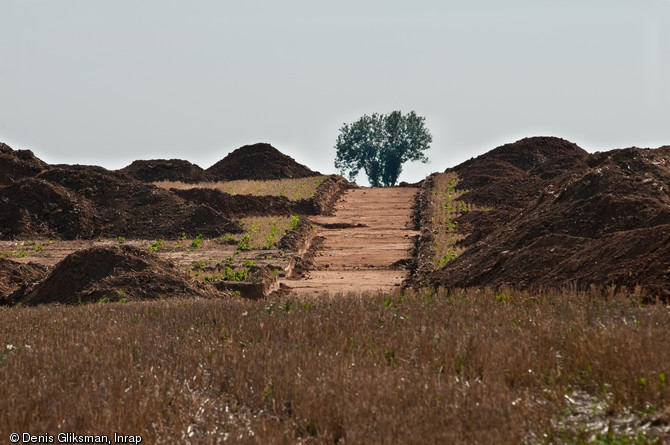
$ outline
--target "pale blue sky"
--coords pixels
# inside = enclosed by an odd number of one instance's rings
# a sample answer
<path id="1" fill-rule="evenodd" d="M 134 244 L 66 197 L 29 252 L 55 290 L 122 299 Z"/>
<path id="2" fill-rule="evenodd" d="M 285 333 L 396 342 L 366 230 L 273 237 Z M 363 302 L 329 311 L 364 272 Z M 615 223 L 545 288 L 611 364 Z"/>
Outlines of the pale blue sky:
<path id="1" fill-rule="evenodd" d="M 435 140 L 427 154 L 432 163 L 407 166 L 400 180 L 415 181 L 507 142 L 535 134 L 565 137 L 591 152 L 629 146 L 657 146 L 670 143 L 670 0 L 472 0 L 358 1 L 319 2 L 312 0 L 266 1 L 186 1 L 0 0 L 0 139 L 15 148 L 29 148 L 49 163 L 97 164 L 115 170 L 137 159 L 182 158 L 207 168 L 240 145 L 267 141 L 300 162 L 323 172 L 333 172 L 334 144 L 340 127 L 366 113 L 414 110 L 425 117 Z"/>

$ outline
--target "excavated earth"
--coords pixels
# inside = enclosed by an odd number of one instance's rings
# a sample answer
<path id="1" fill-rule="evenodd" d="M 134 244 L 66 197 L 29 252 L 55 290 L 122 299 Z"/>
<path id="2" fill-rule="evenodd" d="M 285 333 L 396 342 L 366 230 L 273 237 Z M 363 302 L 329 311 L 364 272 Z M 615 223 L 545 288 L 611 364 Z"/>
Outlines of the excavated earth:
<path id="1" fill-rule="evenodd" d="M 210 167 L 205 171 L 216 181 L 225 181 L 249 179 L 254 180 L 268 180 L 319 176 L 320 174 L 297 162 L 292 158 L 282 153 L 271 145 L 266 143 L 259 143 L 251 145 L 247 145 L 233 151 L 220 161 Z"/>
<path id="2" fill-rule="evenodd" d="M 0 169 L 0 240 L 40 238 L 71 239 L 91 239 L 99 237 L 171 238 L 184 233 L 189 236 L 217 236 L 227 233 L 240 233 L 242 229 L 239 224 L 208 206 L 190 203 L 167 191 L 134 179 L 122 173 L 110 171 L 101 167 L 73 165 L 49 165 L 39 160 L 29 151 L 15 151 L 4 144 L 0 149 L 1 160 Z"/>
<path id="3" fill-rule="evenodd" d="M 206 189 L 174 190 L 168 191 L 145 182 L 159 179 L 198 182 L 204 178 L 202 169 L 184 161 L 139 161 L 120 171 L 110 171 L 97 166 L 50 165 L 38 159 L 29 150 L 15 150 L 4 144 L 0 145 L 0 304 L 57 302 L 66 303 L 85 301 L 156 298 L 163 296 L 216 296 L 229 295 L 227 283 L 203 286 L 205 277 L 220 274 L 230 258 L 255 263 L 247 272 L 247 277 L 254 285 L 258 282 L 276 283 L 275 271 L 288 275 L 295 264 L 293 250 L 299 251 L 311 236 L 311 227 L 305 218 L 300 219 L 299 230 L 292 231 L 275 248 L 246 252 L 236 256 L 237 244 L 219 236 L 243 232 L 237 220 L 242 217 L 257 215 L 304 215 L 328 212 L 342 192 L 353 185 L 339 176 L 326 177 L 310 200 L 293 202 L 281 197 L 234 196 Z M 191 248 L 191 241 L 200 234 L 205 237 L 197 248 Z M 245 295 L 244 283 L 235 283 L 238 289 Z M 154 240 L 161 240 L 161 247 L 153 249 Z M 298 164 L 289 167 L 300 170 Z"/>
<path id="4" fill-rule="evenodd" d="M 316 228 L 314 244 L 317 248 L 308 253 L 311 260 L 303 277 L 296 279 L 286 279 L 281 282 L 293 293 L 304 295 L 372 292 L 377 291 L 388 291 L 402 285 L 408 274 L 408 266 L 414 244 L 414 237 L 418 234 L 411 226 L 412 205 L 417 189 L 410 187 L 400 188 L 361 188 L 348 190 L 335 206 L 333 215 L 312 217 L 312 221 Z"/>
<path id="5" fill-rule="evenodd" d="M 166 261 L 149 251 L 131 246 L 103 246 L 75 251 L 60 262 L 42 279 L 25 285 L 7 297 L 4 303 L 11 304 L 19 302 L 25 305 L 33 305 L 47 303 L 75 304 L 89 302 L 99 302 L 102 298 L 108 301 L 154 299 L 164 297 L 195 297 L 214 298 L 224 296 L 215 289 L 189 277 L 184 270 L 177 268 L 174 263 Z"/>
<path id="6" fill-rule="evenodd" d="M 456 222 L 465 239 L 460 243 L 465 252 L 429 277 L 433 285 L 452 287 L 510 286 L 516 288 L 609 286 L 614 285 L 638 290 L 651 298 L 670 299 L 670 146 L 653 149 L 629 148 L 589 154 L 570 142 L 555 138 L 528 138 L 513 144 L 508 144 L 453 168 L 460 178 L 456 189 L 469 190 L 462 199 L 481 208 L 461 215 Z"/>
<path id="7" fill-rule="evenodd" d="M 0 143 L 0 244 L 6 257 L 0 259 L 0 301 L 40 303 L 50 294 L 53 301 L 66 302 L 145 298 L 144 290 L 152 295 L 222 296 L 216 286 L 203 287 L 184 271 L 197 267 L 205 274 L 234 252 L 236 246 L 214 241 L 218 236 L 243 230 L 235 220 L 246 214 L 313 214 L 275 248 L 255 255 L 256 265 L 304 278 L 281 280 L 297 294 L 375 291 L 396 288 L 407 278 L 409 267 L 414 268 L 413 284 L 452 287 L 507 286 L 517 288 L 616 286 L 628 288 L 650 298 L 670 299 L 670 146 L 656 149 L 629 148 L 592 154 L 563 139 L 540 137 L 505 145 L 448 170 L 458 175 L 457 189 L 467 192 L 461 198 L 471 206 L 456 219 L 462 253 L 437 271 L 432 261 L 430 247 L 434 230 L 429 212 L 431 176 L 424 182 L 419 193 L 412 187 L 377 189 L 353 187 L 341 178 L 329 177 L 311 202 L 288 202 L 284 199 L 260 197 L 254 203 L 203 190 L 177 192 L 161 189 L 125 174 L 96 167 L 46 164 L 27 150 L 14 150 Z M 211 168 L 207 175 L 220 174 L 217 179 L 241 179 L 227 176 L 227 167 L 248 179 L 272 179 L 317 174 L 263 143 L 237 150 Z M 147 240 L 167 239 L 172 247 L 155 254 L 147 251 Z M 208 239 L 195 251 L 179 239 L 182 233 L 191 239 L 202 233 Z M 346 193 L 328 217 L 333 204 L 346 188 Z M 118 236 L 129 238 L 123 246 L 119 246 Z"/>
<path id="8" fill-rule="evenodd" d="M 208 182 L 213 180 L 209 174 L 202 168 L 185 160 L 175 159 L 166 160 L 164 159 L 156 159 L 154 160 L 138 160 L 118 171 L 143 182 L 150 183 L 164 181 L 178 181 L 186 183 L 191 183 Z"/>

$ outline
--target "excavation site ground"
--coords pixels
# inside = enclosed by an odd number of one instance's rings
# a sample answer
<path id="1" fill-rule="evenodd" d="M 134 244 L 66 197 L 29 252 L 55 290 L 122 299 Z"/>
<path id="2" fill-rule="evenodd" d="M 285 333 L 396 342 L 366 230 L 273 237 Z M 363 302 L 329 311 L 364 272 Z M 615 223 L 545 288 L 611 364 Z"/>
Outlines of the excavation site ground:
<path id="1" fill-rule="evenodd" d="M 670 440 L 669 386 L 670 342 L 670 147 L 617 149 L 591 154 L 567 140 L 536 136 L 498 147 L 482 155 L 430 175 L 418 183 L 384 188 L 362 187 L 342 177 L 315 172 L 266 143 L 242 147 L 206 169 L 182 160 L 139 160 L 116 172 L 93 166 L 47 164 L 31 152 L 0 145 L 0 375 L 5 383 L 0 392 L 0 438 L 23 429 L 98 433 L 132 427 L 150 443 L 449 443 L 664 443 Z"/>

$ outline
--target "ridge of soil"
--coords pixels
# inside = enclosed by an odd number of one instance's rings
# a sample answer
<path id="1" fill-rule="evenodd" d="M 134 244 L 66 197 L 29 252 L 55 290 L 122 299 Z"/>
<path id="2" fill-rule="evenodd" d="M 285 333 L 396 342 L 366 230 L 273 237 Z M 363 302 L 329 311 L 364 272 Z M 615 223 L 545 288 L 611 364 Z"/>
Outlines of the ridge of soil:
<path id="1" fill-rule="evenodd" d="M 614 285 L 639 290 L 652 297 L 670 298 L 670 175 L 670 146 L 654 149 L 628 148 L 587 155 L 568 141 L 532 138 L 503 146 L 454 168 L 459 178 L 457 189 L 470 189 L 461 199 L 474 204 L 491 206 L 490 210 L 468 211 L 456 220 L 466 237 L 460 244 L 467 250 L 429 277 L 434 286 L 460 287 L 507 286 L 517 288 L 561 287 L 572 284 L 582 288 L 595 284 L 601 286 Z"/>
<path id="2" fill-rule="evenodd" d="M 3 296 L 8 295 L 15 291 L 28 282 L 32 282 L 46 275 L 48 268 L 45 266 L 31 262 L 26 263 L 14 261 L 6 258 L 0 258 L 0 303 L 2 302 Z"/>
<path id="3" fill-rule="evenodd" d="M 5 301 L 6 305 L 20 302 L 25 305 L 31 305 L 51 303 L 74 304 L 89 302 L 97 302 L 105 298 L 115 302 L 123 298 L 130 300 L 158 299 L 165 297 L 191 297 L 214 298 L 224 295 L 214 289 L 194 280 L 172 263 L 159 258 L 156 254 L 131 246 L 112 246 L 96 247 L 75 251 L 57 264 L 47 276 L 14 292 Z"/>
<path id="4" fill-rule="evenodd" d="M 292 201 L 283 196 L 262 196 L 229 194 L 216 189 L 204 188 L 178 189 L 171 188 L 170 192 L 189 202 L 203 205 L 207 205 L 229 217 L 238 216 L 286 215 L 293 214 L 314 214 L 314 208 L 312 200 L 304 200 Z"/>
<path id="5" fill-rule="evenodd" d="M 312 198 L 292 201 L 283 196 L 271 196 L 239 195 L 226 193 L 219 190 L 210 188 L 170 189 L 170 192 L 191 203 L 209 206 L 229 217 L 275 215 L 293 215 L 297 214 L 310 215 L 328 214 L 332 211 L 334 204 L 346 189 L 357 187 L 339 175 L 330 175 L 318 187 Z"/>
<path id="6" fill-rule="evenodd" d="M 29 176 L 33 176 L 48 168 L 47 164 L 35 156 L 31 150 L 14 150 L 6 144 L 0 142 L 0 187 L 11 184 L 16 181 Z"/>
<path id="7" fill-rule="evenodd" d="M 216 181 L 226 181 L 247 179 L 256 180 L 267 180 L 319 176 L 320 174 L 297 162 L 292 158 L 282 153 L 270 144 L 264 143 L 259 143 L 251 145 L 246 145 L 237 149 L 230 153 L 224 158 L 205 170 Z"/>
<path id="8" fill-rule="evenodd" d="M 189 203 L 169 192 L 133 179 L 124 174 L 95 166 L 55 165 L 46 168 L 34 176 L 25 176 L 0 189 L 0 200 L 3 210 L 0 214 L 0 239 L 31 238 L 35 237 L 73 239 L 89 239 L 97 237 L 115 237 L 120 236 L 141 238 L 174 237 L 184 233 L 189 236 L 217 236 L 227 233 L 240 233 L 242 229 L 240 225 L 208 206 Z"/>
<path id="9" fill-rule="evenodd" d="M 116 171 L 123 173 L 140 181 L 147 183 L 166 181 L 177 181 L 187 183 L 191 183 L 208 182 L 213 180 L 209 174 L 203 169 L 197 165 L 185 160 L 175 159 L 156 159 L 152 160 L 136 160 L 129 165 Z"/>

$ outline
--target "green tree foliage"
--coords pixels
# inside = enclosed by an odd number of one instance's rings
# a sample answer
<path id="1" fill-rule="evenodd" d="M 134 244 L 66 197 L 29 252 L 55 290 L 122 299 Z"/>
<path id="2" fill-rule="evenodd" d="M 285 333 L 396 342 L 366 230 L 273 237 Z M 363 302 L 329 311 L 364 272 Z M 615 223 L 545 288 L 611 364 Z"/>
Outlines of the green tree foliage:
<path id="1" fill-rule="evenodd" d="M 371 116 L 365 115 L 352 124 L 344 124 L 340 131 L 335 147 L 337 151 L 335 162 L 335 167 L 343 173 L 349 172 L 350 179 L 354 180 L 360 170 L 364 170 L 372 186 L 391 186 L 395 185 L 402 170 L 402 165 L 408 161 L 420 161 L 425 163 L 429 159 L 422 153 L 431 147 L 432 137 L 425 125 L 425 117 L 417 116 L 414 110 L 404 116 L 400 111 L 394 111 L 387 115 L 373 114 Z"/>

